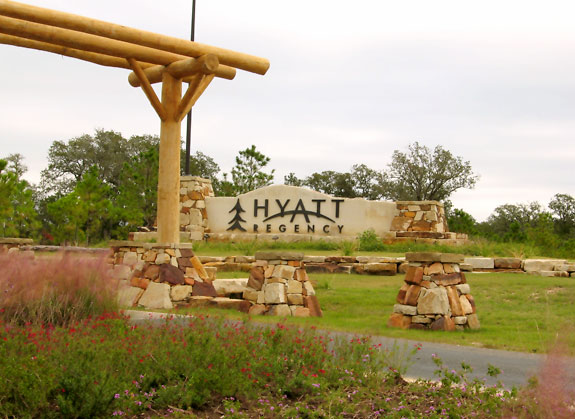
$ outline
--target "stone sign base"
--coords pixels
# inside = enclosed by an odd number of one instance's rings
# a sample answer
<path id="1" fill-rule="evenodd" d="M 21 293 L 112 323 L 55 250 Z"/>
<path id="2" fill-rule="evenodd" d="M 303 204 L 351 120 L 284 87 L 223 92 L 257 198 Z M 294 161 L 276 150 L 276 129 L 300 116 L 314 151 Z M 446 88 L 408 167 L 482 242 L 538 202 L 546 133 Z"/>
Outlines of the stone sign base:
<path id="1" fill-rule="evenodd" d="M 464 255 L 435 253 L 406 253 L 406 259 L 409 263 L 404 283 L 397 296 L 393 312 L 388 322 L 388 326 L 406 329 L 417 329 L 444 330 L 448 331 L 470 329 L 479 329 L 480 325 L 476 312 L 475 302 L 472 296 L 464 274 L 458 265 L 464 261 Z"/>
<path id="2" fill-rule="evenodd" d="M 191 244 L 167 245 L 148 243 L 128 242 L 111 242 L 112 254 L 110 260 L 113 275 L 119 280 L 118 303 L 123 307 L 141 307 L 151 309 L 171 309 L 177 307 L 209 307 L 230 308 L 252 314 L 261 314 L 298 317 L 321 316 L 321 310 L 312 285 L 303 266 L 303 254 L 280 252 L 261 252 L 257 254 L 251 268 L 249 279 L 216 279 L 217 268 L 203 265 L 199 258 L 194 255 Z"/>

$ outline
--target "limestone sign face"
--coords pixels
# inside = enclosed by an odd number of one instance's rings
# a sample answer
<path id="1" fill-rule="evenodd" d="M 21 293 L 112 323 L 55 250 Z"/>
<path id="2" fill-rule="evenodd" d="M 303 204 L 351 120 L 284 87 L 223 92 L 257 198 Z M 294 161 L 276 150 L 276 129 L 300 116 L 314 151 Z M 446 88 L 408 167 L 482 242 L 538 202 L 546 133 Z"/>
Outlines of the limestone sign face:
<path id="1" fill-rule="evenodd" d="M 388 232 L 396 211 L 396 203 L 369 201 L 361 198 L 351 199 L 337 198 L 304 188 L 282 185 L 274 185 L 253 191 L 238 197 L 206 198 L 206 208 L 210 234 L 293 235 L 333 236 L 355 236 L 371 227 L 378 233 Z"/>

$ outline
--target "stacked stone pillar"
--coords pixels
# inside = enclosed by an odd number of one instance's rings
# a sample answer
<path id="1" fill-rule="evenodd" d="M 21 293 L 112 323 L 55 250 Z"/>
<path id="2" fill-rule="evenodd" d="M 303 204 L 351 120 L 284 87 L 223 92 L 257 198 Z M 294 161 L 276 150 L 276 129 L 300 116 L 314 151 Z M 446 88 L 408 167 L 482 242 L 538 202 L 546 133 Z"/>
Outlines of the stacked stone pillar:
<path id="1" fill-rule="evenodd" d="M 287 316 L 306 317 L 313 316 L 320 317 L 322 313 L 313 286 L 309 279 L 302 261 L 304 257 L 303 253 L 289 252 L 256 252 L 255 259 L 243 297 L 254 305 L 249 309 L 250 314 L 263 314 L 279 316 Z"/>
<path id="2" fill-rule="evenodd" d="M 475 301 L 471 294 L 469 285 L 459 265 L 464 261 L 463 255 L 455 254 L 427 252 L 406 253 L 406 260 L 409 264 L 403 285 L 398 293 L 392 314 L 388 322 L 389 327 L 397 327 L 405 329 L 438 330 L 444 330 L 448 331 L 470 329 L 479 329 L 480 325 L 476 312 Z"/>

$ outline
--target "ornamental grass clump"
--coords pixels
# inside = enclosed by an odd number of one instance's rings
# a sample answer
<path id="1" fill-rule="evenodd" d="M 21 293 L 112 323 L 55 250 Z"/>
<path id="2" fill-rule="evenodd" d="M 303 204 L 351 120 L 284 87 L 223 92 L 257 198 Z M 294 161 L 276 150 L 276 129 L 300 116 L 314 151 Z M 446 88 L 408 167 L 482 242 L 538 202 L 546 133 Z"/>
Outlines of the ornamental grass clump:
<path id="1" fill-rule="evenodd" d="M 30 258 L 12 254 L 0 256 L 0 318 L 4 323 L 17 325 L 36 324 L 59 326 L 65 326 L 89 317 L 117 310 L 115 295 L 118 283 L 111 278 L 104 258 L 84 257 L 65 254 L 52 257 Z"/>

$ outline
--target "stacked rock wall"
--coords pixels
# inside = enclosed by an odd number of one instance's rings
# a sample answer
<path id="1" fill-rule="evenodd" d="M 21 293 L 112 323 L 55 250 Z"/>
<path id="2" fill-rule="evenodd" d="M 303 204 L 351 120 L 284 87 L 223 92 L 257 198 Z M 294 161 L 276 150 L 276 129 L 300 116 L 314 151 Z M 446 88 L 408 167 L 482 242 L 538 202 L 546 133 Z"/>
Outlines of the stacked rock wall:
<path id="1" fill-rule="evenodd" d="M 23 246 L 29 245 L 33 243 L 33 239 L 11 238 L 0 238 L 0 254 L 4 253 L 8 253 L 17 252 L 21 250 L 19 249 Z"/>
<path id="2" fill-rule="evenodd" d="M 409 263 L 404 283 L 397 296 L 394 311 L 389 320 L 388 325 L 392 327 L 398 327 L 406 329 L 424 329 L 454 331 L 466 328 L 477 329 L 481 326 L 476 313 L 475 302 L 472 296 L 464 274 L 460 270 L 459 264 L 464 260 L 463 255 L 435 253 L 406 253 L 406 259 Z"/>
<path id="3" fill-rule="evenodd" d="M 468 238 L 466 234 L 449 232 L 443 204 L 436 201 L 396 201 L 397 214 L 392 221 L 390 231 L 395 234 L 385 241 L 391 242 L 406 241 L 412 241 L 430 243 L 439 243 L 456 245 L 464 243 Z"/>
<path id="4" fill-rule="evenodd" d="M 258 252 L 255 256 L 255 261 L 251 270 L 246 289 L 243 294 L 244 298 L 254 304 L 250 309 L 250 313 L 259 314 L 266 314 L 280 316 L 288 316 L 305 317 L 322 315 L 319 303 L 302 261 L 304 254 L 292 252 Z"/>
<path id="5" fill-rule="evenodd" d="M 205 232 L 208 226 L 208 220 L 205 201 L 205 197 L 214 197 L 214 192 L 211 180 L 193 176 L 181 176 L 180 203 L 180 230 L 189 233 L 189 240 L 203 240 Z"/>
<path id="6" fill-rule="evenodd" d="M 300 317 L 321 316 L 321 312 L 315 292 L 302 263 L 303 254 L 278 252 L 260 252 L 250 266 L 250 279 L 216 279 L 217 268 L 203 265 L 198 257 L 194 255 L 190 244 L 185 244 L 166 246 L 148 243 L 118 242 L 112 244 L 113 253 L 110 260 L 113 274 L 120 282 L 118 300 L 122 307 L 142 307 L 150 309 L 171 309 L 175 307 L 207 307 L 230 308 L 252 314 L 263 314 L 281 316 L 296 316 Z"/>

